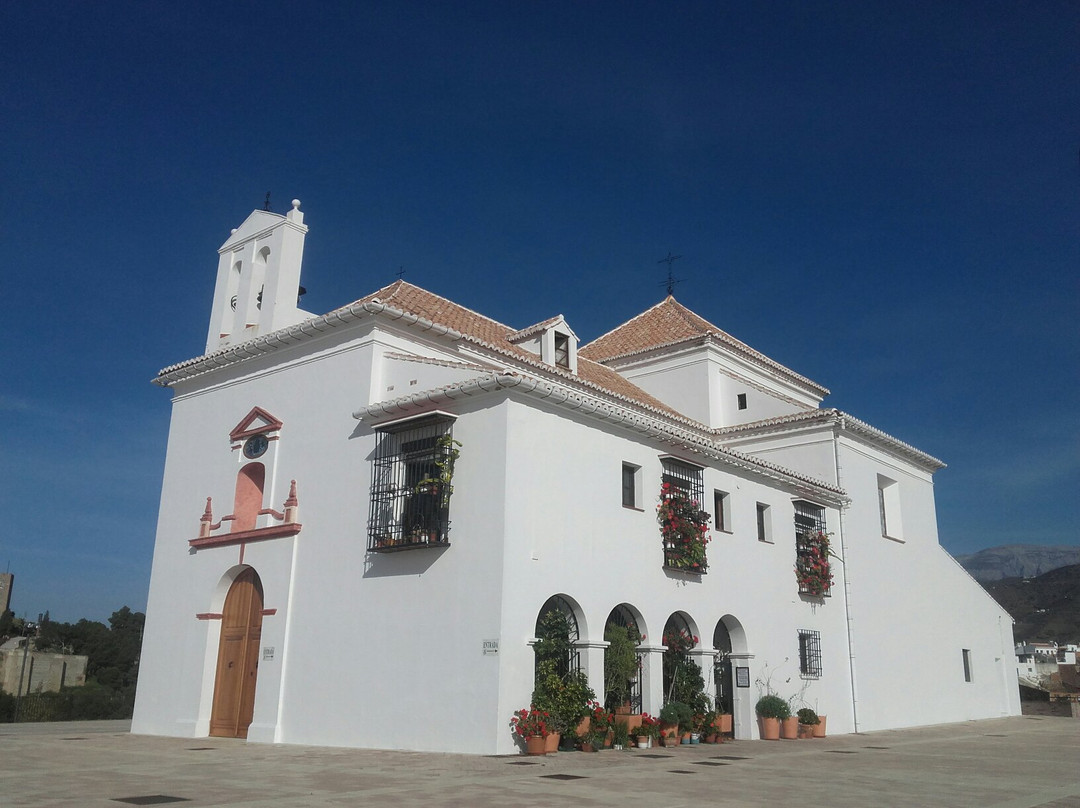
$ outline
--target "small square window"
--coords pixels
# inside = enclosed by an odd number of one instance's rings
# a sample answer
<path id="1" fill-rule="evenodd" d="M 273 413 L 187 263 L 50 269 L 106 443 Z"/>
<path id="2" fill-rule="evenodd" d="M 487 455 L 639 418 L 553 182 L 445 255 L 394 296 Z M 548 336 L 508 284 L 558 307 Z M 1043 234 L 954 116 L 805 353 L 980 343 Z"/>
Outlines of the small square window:
<path id="1" fill-rule="evenodd" d="M 640 500 L 640 487 L 639 482 L 640 466 L 627 463 L 622 463 L 622 501 L 623 507 L 635 509 L 640 509 L 641 505 Z"/>
<path id="2" fill-rule="evenodd" d="M 764 542 L 772 542 L 771 520 L 770 507 L 766 504 L 758 502 L 756 505 L 757 525 L 757 532 L 758 540 Z"/>
<path id="3" fill-rule="evenodd" d="M 747 409 L 747 394 L 743 393 L 739 393 L 737 396 L 737 405 L 739 410 L 743 410 Z"/>
<path id="4" fill-rule="evenodd" d="M 799 648 L 800 674 L 806 678 L 820 678 L 822 674 L 822 665 L 820 641 L 820 632 L 811 630 L 798 630 Z"/>
<path id="5" fill-rule="evenodd" d="M 714 525 L 716 530 L 724 532 L 731 532 L 730 509 L 730 495 L 726 492 L 714 490 Z"/>
<path id="6" fill-rule="evenodd" d="M 971 659 L 971 651 L 968 649 L 962 649 L 962 656 L 964 675 L 964 680 L 969 683 L 973 681 Z"/>

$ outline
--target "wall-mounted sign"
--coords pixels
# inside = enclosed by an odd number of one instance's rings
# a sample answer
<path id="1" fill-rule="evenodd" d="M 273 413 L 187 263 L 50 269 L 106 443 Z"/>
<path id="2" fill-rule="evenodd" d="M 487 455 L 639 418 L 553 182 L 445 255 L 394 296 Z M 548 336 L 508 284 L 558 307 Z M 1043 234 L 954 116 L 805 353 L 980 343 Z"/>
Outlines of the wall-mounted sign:
<path id="1" fill-rule="evenodd" d="M 499 639 L 483 640 L 483 655 L 497 655 L 499 650 Z"/>
<path id="2" fill-rule="evenodd" d="M 750 667 L 735 667 L 736 681 L 736 687 L 741 688 L 750 688 Z"/>
<path id="3" fill-rule="evenodd" d="M 274 659 L 275 651 L 275 647 L 263 647 L 262 651 L 263 653 L 262 657 L 263 661 L 271 661 Z"/>

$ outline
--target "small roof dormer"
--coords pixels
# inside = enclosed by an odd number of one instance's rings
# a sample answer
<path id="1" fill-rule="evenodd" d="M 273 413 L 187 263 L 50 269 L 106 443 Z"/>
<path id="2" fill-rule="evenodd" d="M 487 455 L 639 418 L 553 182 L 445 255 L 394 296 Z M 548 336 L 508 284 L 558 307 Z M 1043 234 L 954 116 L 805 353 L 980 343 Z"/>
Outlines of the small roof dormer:
<path id="1" fill-rule="evenodd" d="M 577 374 L 577 353 L 578 339 L 561 314 L 554 317 L 508 335 L 508 341 L 539 356 L 544 363 L 567 370 L 572 373 Z"/>

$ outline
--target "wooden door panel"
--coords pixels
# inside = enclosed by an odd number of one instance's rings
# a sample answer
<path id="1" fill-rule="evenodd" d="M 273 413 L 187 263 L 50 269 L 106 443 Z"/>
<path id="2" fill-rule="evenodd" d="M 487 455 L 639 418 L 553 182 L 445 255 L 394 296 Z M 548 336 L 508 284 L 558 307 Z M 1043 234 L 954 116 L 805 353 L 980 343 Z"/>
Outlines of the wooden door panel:
<path id="1" fill-rule="evenodd" d="M 231 586 L 225 602 L 216 676 L 210 730 L 212 736 L 246 738 L 248 729 L 253 717 L 258 664 L 263 602 L 261 583 L 253 569 L 248 568 L 238 576 Z"/>

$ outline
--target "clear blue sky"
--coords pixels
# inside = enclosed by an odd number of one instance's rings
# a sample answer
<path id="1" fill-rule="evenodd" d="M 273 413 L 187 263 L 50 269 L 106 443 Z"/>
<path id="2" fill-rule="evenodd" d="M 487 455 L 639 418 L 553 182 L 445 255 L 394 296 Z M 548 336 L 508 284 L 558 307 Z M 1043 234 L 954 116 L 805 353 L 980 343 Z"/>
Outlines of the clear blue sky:
<path id="1" fill-rule="evenodd" d="M 400 265 L 408 280 L 518 328 L 561 312 L 583 340 L 592 339 L 662 299 L 663 256 L 676 252 L 677 299 L 732 334 L 833 391 L 825 405 L 838 407 L 950 463 L 936 478 L 941 543 L 956 554 L 1005 543 L 1078 544 L 1078 271 L 1080 257 L 1080 6 L 1074 2 L 970 3 L 579 3 L 163 3 L 8 2 L 0 5 L 0 259 L 8 330 L 0 351 L 0 568 L 13 570 L 16 614 L 103 618 L 122 605 L 145 609 L 171 395 L 149 383 L 159 368 L 202 352 L 219 246 L 270 190 L 278 213 L 300 197 L 310 229 L 304 266 L 305 307 L 320 314 L 391 282 Z"/>

